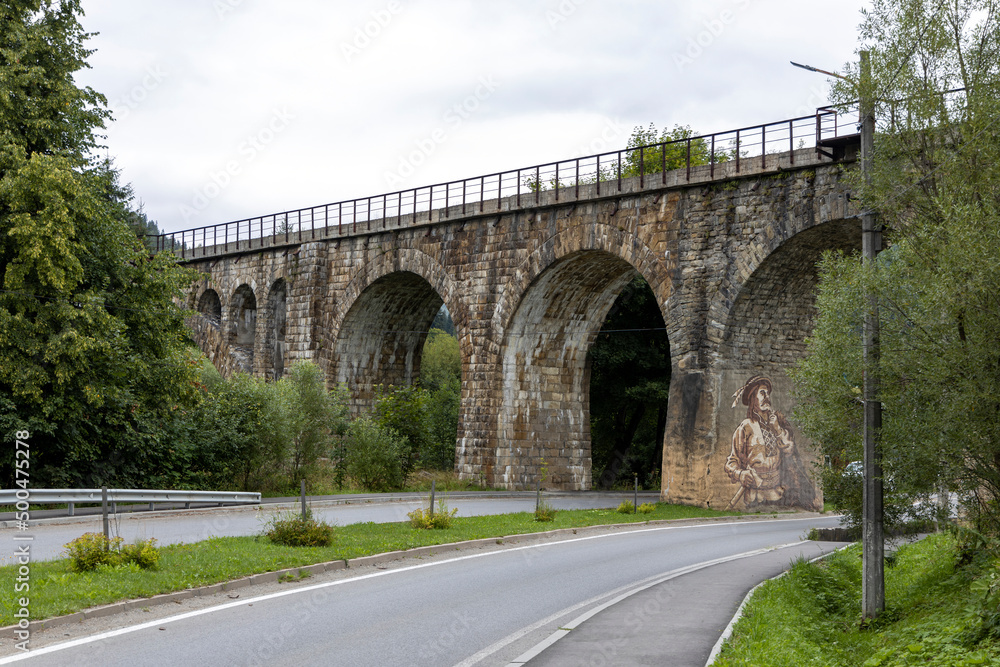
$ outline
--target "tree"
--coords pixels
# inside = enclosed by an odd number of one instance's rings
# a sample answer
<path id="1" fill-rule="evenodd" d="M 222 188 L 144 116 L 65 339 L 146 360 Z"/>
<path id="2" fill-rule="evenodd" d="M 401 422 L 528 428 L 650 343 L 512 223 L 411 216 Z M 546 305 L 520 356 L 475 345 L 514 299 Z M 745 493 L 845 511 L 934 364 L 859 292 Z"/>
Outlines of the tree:
<path id="1" fill-rule="evenodd" d="M 15 429 L 30 431 L 33 484 L 65 486 L 135 483 L 157 464 L 164 447 L 162 424 L 176 407 L 194 400 L 197 363 L 187 352 L 183 313 L 173 300 L 194 276 L 165 255 L 151 257 L 127 226 L 130 194 L 104 160 L 96 159 L 96 134 L 108 116 L 103 97 L 91 89 L 76 87 L 72 74 L 86 66 L 85 36 L 76 18 L 81 12 L 78 0 L 55 2 L 16 0 L 0 5 L 0 266 L 4 266 L 0 291 L 0 430 L 9 442 Z M 13 483 L 13 451 L 8 447 L 0 457 L 0 476 L 5 487 Z"/>
<path id="2" fill-rule="evenodd" d="M 629 139 L 622 172 L 622 177 L 630 177 L 684 168 L 688 166 L 708 165 L 712 158 L 710 146 L 704 138 L 696 137 L 690 126 L 675 125 L 673 129 L 668 131 L 665 127 L 658 136 L 655 124 L 651 123 L 647 128 L 635 127 Z M 722 152 L 717 152 L 715 158 L 717 162 L 724 161 L 727 155 Z M 653 146 L 643 150 L 638 150 L 640 146 Z"/>
<path id="3" fill-rule="evenodd" d="M 801 399 L 796 419 L 832 459 L 835 469 L 858 457 L 860 446 L 860 407 L 856 401 L 860 378 L 860 341 L 861 295 L 872 289 L 878 294 L 882 316 L 882 360 L 878 371 L 884 408 L 882 436 L 885 478 L 899 510 L 913 508 L 909 501 L 947 487 L 964 493 L 980 529 L 1000 532 L 1000 350 L 1000 303 L 996 297 L 1000 271 L 1000 38 L 999 10 L 991 0 L 955 0 L 949 3 L 875 0 L 861 27 L 862 41 L 871 54 L 872 77 L 869 91 L 838 82 L 834 94 L 842 104 L 863 94 L 878 100 L 875 166 L 871 185 L 856 181 L 864 205 L 877 212 L 891 248 L 868 270 L 855 257 L 828 255 L 820 266 L 819 318 L 809 344 L 809 356 L 794 374 Z M 857 81 L 857 67 L 848 66 L 848 75 Z"/>
<path id="4" fill-rule="evenodd" d="M 405 482 L 404 461 L 407 457 L 407 447 L 403 439 L 393 429 L 384 427 L 366 415 L 352 421 L 347 431 L 347 450 L 344 463 L 351 478 L 368 491 L 382 492 L 402 488 Z"/>
<path id="5" fill-rule="evenodd" d="M 194 458 L 197 468 L 208 472 L 214 487 L 234 487 L 244 490 L 283 490 L 287 486 L 281 473 L 288 451 L 283 425 L 284 419 L 283 406 L 273 385 L 244 373 L 237 373 L 231 378 L 214 384 L 195 415 L 198 429 Z"/>
<path id="6" fill-rule="evenodd" d="M 340 386 L 332 392 L 327 391 L 322 370 L 311 361 L 301 360 L 293 364 L 288 375 L 279 380 L 276 386 L 282 421 L 278 437 L 288 443 L 288 465 L 290 476 L 289 482 L 296 485 L 315 464 L 320 456 L 329 454 L 332 450 L 334 436 L 341 436 L 346 432 L 348 424 L 347 387 Z"/>
<path id="7" fill-rule="evenodd" d="M 426 451 L 432 444 L 432 437 L 429 426 L 427 406 L 428 400 L 427 391 L 418 386 L 394 386 L 386 387 L 378 386 L 373 416 L 380 427 L 395 434 L 405 445 L 406 453 L 402 460 L 402 468 L 404 475 L 408 475 L 418 464 L 421 452 Z"/>
<path id="8" fill-rule="evenodd" d="M 421 464 L 425 467 L 447 471 L 454 467 L 455 449 L 461 397 L 461 357 L 457 338 L 441 329 L 432 328 L 425 343 L 421 360 L 421 386 L 426 390 L 426 417 L 428 421 L 429 441 L 419 455 Z M 446 324 L 451 324 L 449 317 Z"/>
<path id="9" fill-rule="evenodd" d="M 644 485 L 652 481 L 659 469 L 661 449 L 666 422 L 666 412 L 671 368 L 668 340 L 663 319 L 654 295 L 644 279 L 636 276 L 619 296 L 609 313 L 590 351 L 591 361 L 590 409 L 591 415 L 592 457 L 595 485 L 609 489 L 617 482 L 631 482 L 633 474 L 639 473 Z"/>
<path id="10" fill-rule="evenodd" d="M 461 380 L 461 357 L 458 342 L 454 335 L 437 328 L 431 328 L 424 345 L 421 360 L 420 382 L 422 387 L 432 392 L 447 384 L 452 380 Z"/>

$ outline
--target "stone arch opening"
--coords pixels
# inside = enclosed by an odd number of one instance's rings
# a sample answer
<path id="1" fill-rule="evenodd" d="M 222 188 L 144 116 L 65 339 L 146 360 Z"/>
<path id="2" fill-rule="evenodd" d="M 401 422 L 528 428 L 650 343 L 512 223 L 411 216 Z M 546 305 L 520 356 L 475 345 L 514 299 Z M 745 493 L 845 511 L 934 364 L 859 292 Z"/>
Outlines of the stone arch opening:
<path id="1" fill-rule="evenodd" d="M 257 300 L 252 288 L 246 284 L 242 284 L 234 291 L 229 310 L 229 323 L 228 332 L 230 352 L 234 360 L 236 369 L 248 373 L 253 373 L 254 367 L 254 353 L 256 338 Z"/>
<path id="2" fill-rule="evenodd" d="M 670 392 L 671 362 L 669 338 L 664 318 L 655 294 L 643 278 L 638 275 L 628 283 L 604 318 L 601 329 L 588 353 L 590 401 L 591 451 L 593 487 L 597 489 L 632 488 L 636 480 L 641 488 L 661 490 L 662 451 L 667 422 L 668 397 Z"/>
<path id="3" fill-rule="evenodd" d="M 409 386 L 419 378 L 422 349 L 432 322 L 443 304 L 443 299 L 424 277 L 408 271 L 396 271 L 374 281 L 363 290 L 347 311 L 338 330 L 332 360 L 335 382 L 345 382 L 350 392 L 352 413 L 358 414 L 370 409 L 378 385 Z"/>
<path id="4" fill-rule="evenodd" d="M 269 292 L 267 303 L 267 317 L 263 350 L 263 359 L 262 369 L 266 378 L 276 380 L 280 379 L 284 373 L 286 362 L 287 289 L 287 283 L 282 277 L 273 283 Z"/>
<path id="5" fill-rule="evenodd" d="M 199 298 L 197 310 L 210 325 L 217 329 L 221 327 L 222 311 L 221 302 L 218 293 L 213 289 L 206 289 Z"/>
<path id="6" fill-rule="evenodd" d="M 546 485 L 564 489 L 585 490 L 592 486 L 589 397 L 590 391 L 590 373 L 588 353 L 608 312 L 626 285 L 640 274 L 630 263 L 606 251 L 582 250 L 564 256 L 539 274 L 525 291 L 505 333 L 502 349 L 502 392 L 493 482 L 509 488 L 534 487 L 542 468 L 546 470 Z"/>

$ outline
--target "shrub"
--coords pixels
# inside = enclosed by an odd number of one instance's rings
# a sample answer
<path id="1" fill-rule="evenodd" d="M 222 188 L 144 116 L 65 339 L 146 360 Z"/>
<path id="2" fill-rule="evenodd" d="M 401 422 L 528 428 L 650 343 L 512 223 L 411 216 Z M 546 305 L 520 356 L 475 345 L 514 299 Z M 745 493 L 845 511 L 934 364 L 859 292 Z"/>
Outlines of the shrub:
<path id="1" fill-rule="evenodd" d="M 138 540 L 132 544 L 123 546 L 121 537 L 106 538 L 102 533 L 88 532 L 65 545 L 67 555 L 71 560 L 74 571 L 79 572 L 92 571 L 102 566 L 114 568 L 124 565 L 133 564 L 143 569 L 152 569 L 157 566 L 159 559 L 159 552 L 155 547 L 156 539 Z"/>
<path id="2" fill-rule="evenodd" d="M 624 514 L 631 514 L 635 512 L 635 506 L 632 501 L 625 500 L 617 507 L 616 512 Z"/>
<path id="3" fill-rule="evenodd" d="M 534 514 L 534 521 L 549 522 L 553 521 L 556 515 L 557 511 L 553 506 L 542 499 L 537 505 Z"/>
<path id="4" fill-rule="evenodd" d="M 323 522 L 318 522 L 309 515 L 305 517 L 274 517 L 268 524 L 265 533 L 272 543 L 287 546 L 311 546 L 322 547 L 331 546 L 333 539 L 333 526 Z"/>
<path id="5" fill-rule="evenodd" d="M 143 569 L 154 569 L 158 564 L 161 555 L 155 545 L 156 541 L 153 537 L 147 540 L 138 540 L 132 544 L 126 544 L 121 549 L 121 556 L 123 564 L 132 563 Z"/>
<path id="6" fill-rule="evenodd" d="M 457 508 L 449 509 L 443 500 L 439 501 L 438 511 L 432 514 L 429 508 L 418 508 L 408 514 L 411 524 L 414 528 L 427 529 L 435 528 L 442 529 L 451 527 L 453 522 L 453 518 L 457 512 Z"/>
<path id="7" fill-rule="evenodd" d="M 643 503 L 638 506 L 637 511 L 639 513 L 648 514 L 654 512 L 657 506 L 653 503 Z"/>
<path id="8" fill-rule="evenodd" d="M 346 450 L 344 457 L 344 464 L 349 476 L 366 490 L 380 492 L 402 488 L 405 481 L 403 462 L 406 455 L 405 446 L 398 434 L 392 429 L 384 428 L 368 417 L 362 417 L 353 421 L 348 428 Z"/>

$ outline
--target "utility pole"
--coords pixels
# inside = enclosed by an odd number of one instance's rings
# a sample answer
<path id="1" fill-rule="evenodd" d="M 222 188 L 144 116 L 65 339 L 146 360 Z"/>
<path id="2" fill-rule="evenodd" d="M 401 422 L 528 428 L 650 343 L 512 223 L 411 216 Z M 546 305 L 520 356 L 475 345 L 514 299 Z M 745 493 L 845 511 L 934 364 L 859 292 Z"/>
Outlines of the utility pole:
<path id="1" fill-rule="evenodd" d="M 865 314 L 862 334 L 864 375 L 863 398 L 864 405 L 863 426 L 863 465 L 864 487 L 862 514 L 862 536 L 863 558 L 862 583 L 862 618 L 874 618 L 884 611 L 885 602 L 884 581 L 883 482 L 881 443 L 882 407 L 879 397 L 879 368 L 880 354 L 878 297 L 872 288 L 865 297 Z M 865 187 L 870 186 L 872 179 L 875 120 L 874 101 L 871 84 L 871 69 L 868 51 L 860 51 L 859 109 L 861 118 L 860 138 L 861 146 L 861 170 Z M 874 212 L 869 209 L 862 213 L 862 253 L 864 266 L 872 269 L 882 246 L 881 232 Z M 850 81 L 846 76 L 793 62 L 796 67 Z"/>
<path id="2" fill-rule="evenodd" d="M 864 409 L 863 443 L 864 455 L 863 462 L 864 484 L 862 527 L 863 562 L 862 577 L 862 618 L 875 618 L 885 609 L 884 575 L 883 486 L 881 439 L 882 406 L 879 397 L 880 328 L 878 296 L 870 286 L 866 298 L 863 328 Z M 871 184 L 872 176 L 875 121 L 871 84 L 871 70 L 868 51 L 861 51 L 860 113 L 861 117 L 861 169 L 866 188 Z M 862 252 L 864 265 L 872 270 L 882 246 L 881 232 L 877 224 L 875 213 L 869 209 L 862 214 Z"/>

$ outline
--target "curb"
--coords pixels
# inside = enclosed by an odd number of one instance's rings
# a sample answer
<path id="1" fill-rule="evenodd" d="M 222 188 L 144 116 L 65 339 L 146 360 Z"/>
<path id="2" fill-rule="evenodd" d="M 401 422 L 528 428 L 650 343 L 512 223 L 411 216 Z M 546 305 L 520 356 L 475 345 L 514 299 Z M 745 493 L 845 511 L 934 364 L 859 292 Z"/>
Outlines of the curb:
<path id="1" fill-rule="evenodd" d="M 429 557 L 446 551 L 486 547 L 492 545 L 508 545 L 578 534 L 579 532 L 647 526 L 696 524 L 738 520 L 749 521 L 780 518 L 808 518 L 819 513 L 795 513 L 784 515 L 760 515 L 689 518 L 595 525 L 456 542 L 382 553 L 345 560 L 341 559 L 251 575 L 237 579 L 148 597 L 116 602 L 65 615 L 29 622 L 29 630 L 34 631 L 57 627 L 94 618 L 101 618 L 131 610 L 171 603 L 178 603 L 189 598 L 206 596 L 256 585 L 275 582 L 289 575 L 297 579 L 330 571 L 367 567 L 403 559 Z M 0 627 L 0 633 L 7 633 L 20 628 L 17 624 Z"/>

